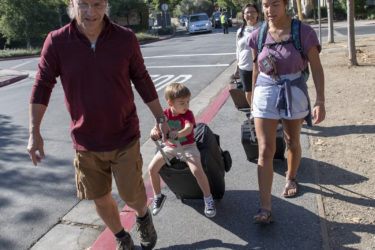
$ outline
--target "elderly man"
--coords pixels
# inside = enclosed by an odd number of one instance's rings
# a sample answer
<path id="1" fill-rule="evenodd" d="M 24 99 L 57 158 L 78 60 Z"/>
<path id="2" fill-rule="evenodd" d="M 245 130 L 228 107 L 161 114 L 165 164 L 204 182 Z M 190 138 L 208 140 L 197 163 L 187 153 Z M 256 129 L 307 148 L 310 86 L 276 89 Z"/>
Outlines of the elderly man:
<path id="1" fill-rule="evenodd" d="M 136 213 L 136 228 L 139 234 L 142 248 L 151 249 L 155 246 L 157 238 L 150 213 L 146 204 L 147 199 L 142 178 L 142 158 L 140 152 L 140 138 L 139 124 L 131 82 L 132 81 L 136 89 L 155 117 L 164 139 L 169 129 L 153 83 L 145 67 L 138 42 L 133 32 L 111 22 L 105 13 L 108 7 L 107 0 L 71 0 L 68 11 L 72 19 L 71 23 L 60 29 L 50 33 L 45 41 L 37 74 L 30 101 L 30 135 L 27 149 L 35 167 L 44 157 L 43 141 L 40 131 L 40 125 L 48 104 L 52 90 L 56 82 L 56 78 L 60 76 L 65 95 L 66 105 L 71 117 L 71 135 L 76 155 L 74 161 L 77 191 L 77 196 L 82 199 L 93 200 L 98 214 L 116 237 L 117 249 L 133 249 L 134 245 L 130 236 L 121 225 L 117 205 L 111 194 L 111 183 L 113 174 L 120 196 Z"/>

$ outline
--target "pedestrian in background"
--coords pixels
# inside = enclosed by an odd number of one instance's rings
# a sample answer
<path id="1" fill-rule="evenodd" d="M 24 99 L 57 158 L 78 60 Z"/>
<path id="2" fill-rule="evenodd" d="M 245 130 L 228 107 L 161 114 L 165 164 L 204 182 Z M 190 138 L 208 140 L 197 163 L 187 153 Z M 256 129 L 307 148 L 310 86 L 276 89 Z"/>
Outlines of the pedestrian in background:
<path id="1" fill-rule="evenodd" d="M 256 4 L 246 4 L 242 9 L 242 16 L 243 22 L 241 28 L 237 29 L 236 40 L 236 59 L 237 59 L 235 72 L 234 73 L 235 76 L 239 75 L 244 89 L 247 101 L 251 106 L 252 88 L 252 83 L 253 61 L 251 49 L 248 42 L 250 36 L 253 31 L 261 26 L 261 22 L 258 22 L 259 12 Z"/>
<path id="2" fill-rule="evenodd" d="M 224 34 L 228 34 L 228 19 L 226 15 L 226 12 L 222 12 L 220 17 L 222 28 L 223 26 L 223 32 Z"/>
<path id="3" fill-rule="evenodd" d="M 147 207 L 147 198 L 142 177 L 142 157 L 140 153 L 140 135 L 139 124 L 131 82 L 155 117 L 157 124 L 156 129 L 165 137 L 169 129 L 153 83 L 145 67 L 137 38 L 132 31 L 111 22 L 106 14 L 108 7 L 108 0 L 71 0 L 68 9 L 72 22 L 60 29 L 51 32 L 45 40 L 38 71 L 33 88 L 30 101 L 30 135 L 27 149 L 35 166 L 45 157 L 40 127 L 57 77 L 61 77 L 61 82 L 64 90 L 66 105 L 71 117 L 71 136 L 76 153 L 74 161 L 77 191 L 77 196 L 81 199 L 93 200 L 97 213 L 116 237 L 117 249 L 133 249 L 134 245 L 129 233 L 125 232 L 121 224 L 117 205 L 111 194 L 112 178 L 113 173 L 120 197 L 136 212 L 136 225 L 142 247 L 151 249 L 156 245 L 157 236 L 152 220 L 152 216 Z"/>
<path id="4" fill-rule="evenodd" d="M 275 137 L 280 118 L 283 125 L 284 138 L 287 146 L 287 161 L 288 169 L 286 173 L 286 185 L 283 193 L 283 197 L 295 197 L 298 192 L 298 185 L 296 181 L 297 173 L 301 159 L 300 133 L 304 118 L 311 126 L 311 112 L 316 125 L 322 122 L 325 118 L 324 75 L 319 56 L 321 48 L 315 31 L 308 25 L 301 23 L 300 30 L 300 39 L 302 50 L 302 54 L 296 49 L 293 41 L 291 28 L 292 20 L 287 14 L 286 10 L 289 3 L 289 0 L 262 0 L 263 11 L 268 23 L 264 46 L 258 55 L 258 42 L 260 29 L 253 32 L 248 43 L 252 49 L 254 61 L 253 74 L 253 89 L 252 108 L 259 147 L 258 170 L 258 178 L 261 207 L 258 213 L 254 218 L 254 223 L 269 223 L 273 221 L 271 210 L 271 192 L 273 177 L 273 159 L 276 148 Z M 316 98 L 312 112 L 310 106 L 307 90 L 306 80 L 302 73 L 309 61 L 316 90 Z"/>

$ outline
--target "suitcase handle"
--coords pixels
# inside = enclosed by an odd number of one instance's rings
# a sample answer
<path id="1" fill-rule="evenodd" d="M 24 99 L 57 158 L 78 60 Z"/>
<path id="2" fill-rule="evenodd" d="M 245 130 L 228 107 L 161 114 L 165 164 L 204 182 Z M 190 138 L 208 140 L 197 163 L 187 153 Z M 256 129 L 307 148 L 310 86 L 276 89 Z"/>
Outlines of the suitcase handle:
<path id="1" fill-rule="evenodd" d="M 250 137 L 251 141 L 255 143 L 256 141 L 255 135 L 253 130 L 253 126 L 251 120 L 251 111 L 250 111 L 246 113 L 246 116 L 249 122 L 250 132 Z"/>
<path id="2" fill-rule="evenodd" d="M 157 140 L 152 139 L 154 142 L 157 148 L 160 152 L 163 158 L 168 166 L 171 166 L 170 160 L 168 158 L 160 144 Z M 181 157 L 180 159 L 185 162 L 187 162 L 187 160 L 183 149 L 178 139 L 174 141 L 176 141 L 177 149 L 177 151 L 180 153 Z M 169 134 L 167 134 L 167 139 L 169 136 Z"/>
<path id="3" fill-rule="evenodd" d="M 154 142 L 157 148 L 160 152 L 163 158 L 168 166 L 171 166 L 171 164 L 168 158 L 165 153 L 160 144 L 157 140 L 152 139 Z"/>

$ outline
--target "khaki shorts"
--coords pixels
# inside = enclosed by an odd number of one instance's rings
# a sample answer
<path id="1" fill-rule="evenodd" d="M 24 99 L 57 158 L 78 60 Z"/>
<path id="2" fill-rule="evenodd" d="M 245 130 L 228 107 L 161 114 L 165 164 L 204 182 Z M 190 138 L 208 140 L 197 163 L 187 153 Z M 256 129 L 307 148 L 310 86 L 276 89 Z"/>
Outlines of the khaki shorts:
<path id="1" fill-rule="evenodd" d="M 180 153 L 179 149 L 177 147 L 173 147 L 165 146 L 163 149 L 169 160 L 177 156 L 181 157 L 181 153 L 185 153 L 184 154 L 186 158 L 196 158 L 200 159 L 200 153 L 195 142 L 191 144 L 182 145 L 182 149 Z M 157 155 L 161 157 L 161 153 L 158 151 Z"/>
<path id="2" fill-rule="evenodd" d="M 82 199 L 93 200 L 101 197 L 112 191 L 112 172 L 116 183 L 120 197 L 125 201 L 127 205 L 133 208 L 143 208 L 146 204 L 147 199 L 144 185 L 142 177 L 142 166 L 143 164 L 140 152 L 140 144 L 139 139 L 133 141 L 124 147 L 111 151 L 102 152 L 84 151 L 76 151 L 76 155 L 74 160 L 76 184 L 77 188 L 77 196 Z"/>

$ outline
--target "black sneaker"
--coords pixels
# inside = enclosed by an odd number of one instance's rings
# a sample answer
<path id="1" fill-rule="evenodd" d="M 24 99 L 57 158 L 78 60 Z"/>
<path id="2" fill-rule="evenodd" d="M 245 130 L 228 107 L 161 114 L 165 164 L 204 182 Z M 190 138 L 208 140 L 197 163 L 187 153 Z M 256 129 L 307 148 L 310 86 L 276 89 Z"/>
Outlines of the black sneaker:
<path id="1" fill-rule="evenodd" d="M 124 237 L 120 238 L 116 238 L 116 250 L 134 250 L 134 244 L 132 239 L 129 233 L 126 232 L 126 235 Z"/>
<path id="2" fill-rule="evenodd" d="M 166 196 L 163 194 L 162 193 L 160 198 L 154 198 L 153 203 L 153 208 L 152 213 L 154 216 L 158 214 L 162 208 L 166 199 Z"/>
<path id="3" fill-rule="evenodd" d="M 147 211 L 146 217 L 142 220 L 136 217 L 136 231 L 138 232 L 142 249 L 150 250 L 153 249 L 156 244 L 157 238 L 157 234 L 154 227 L 152 219 L 152 216 L 148 208 Z"/>

